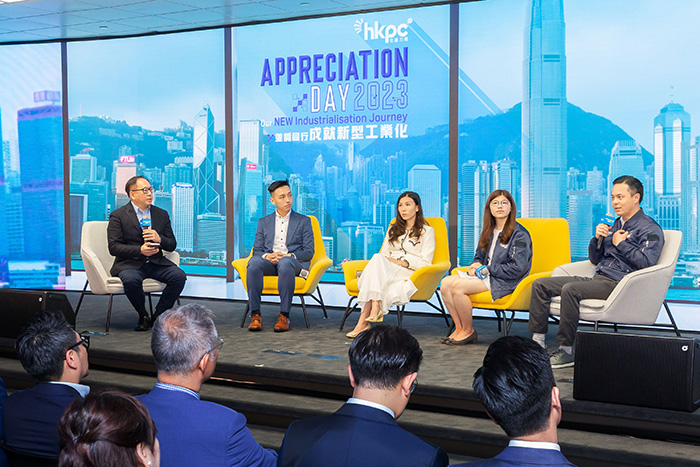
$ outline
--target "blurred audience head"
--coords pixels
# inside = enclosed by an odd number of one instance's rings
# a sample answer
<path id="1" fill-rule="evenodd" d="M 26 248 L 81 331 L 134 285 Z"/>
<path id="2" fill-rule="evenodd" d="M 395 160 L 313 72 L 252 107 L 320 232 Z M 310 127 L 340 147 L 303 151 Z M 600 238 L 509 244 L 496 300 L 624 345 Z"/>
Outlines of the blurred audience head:
<path id="1" fill-rule="evenodd" d="M 203 364 L 203 368 L 211 370 L 207 379 L 213 371 L 218 354 L 218 350 L 222 341 L 218 337 L 215 325 L 213 312 L 200 305 L 192 303 L 166 311 L 155 321 L 152 332 L 151 348 L 158 372 L 173 375 L 187 375 Z"/>
<path id="2" fill-rule="evenodd" d="M 63 380 L 77 383 L 88 374 L 88 363 L 87 348 L 90 340 L 77 334 L 61 313 L 43 312 L 38 314 L 25 326 L 15 342 L 15 347 L 20 361 L 25 370 L 37 381 L 59 381 Z"/>
<path id="3" fill-rule="evenodd" d="M 516 336 L 508 336 L 500 338 L 490 345 L 484 358 L 482 367 L 478 369 L 474 375 L 473 388 L 491 417 L 506 433 L 511 438 L 517 438 L 541 432 L 551 427 L 552 409 L 555 404 L 560 409 L 557 389 L 548 354 L 541 346 L 532 340 Z M 558 424 L 561 414 L 557 409 L 553 419 L 554 428 Z"/>
<path id="4" fill-rule="evenodd" d="M 67 407 L 59 422 L 59 432 L 62 448 L 59 461 L 60 467 L 95 467 L 116 466 L 133 467 L 137 466 L 156 467 L 160 466 L 160 452 L 155 425 L 144 405 L 133 397 L 117 390 L 108 390 L 101 392 L 88 394 L 86 398 L 78 398 Z"/>

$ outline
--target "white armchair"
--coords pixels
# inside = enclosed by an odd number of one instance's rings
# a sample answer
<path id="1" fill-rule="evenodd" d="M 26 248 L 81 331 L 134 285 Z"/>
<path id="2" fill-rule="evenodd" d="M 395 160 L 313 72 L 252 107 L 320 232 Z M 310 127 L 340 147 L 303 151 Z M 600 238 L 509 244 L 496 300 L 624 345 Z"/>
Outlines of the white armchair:
<path id="1" fill-rule="evenodd" d="M 590 299 L 582 300 L 580 306 L 580 320 L 593 322 L 596 330 L 599 322 L 618 324 L 654 325 L 663 304 L 676 334 L 681 336 L 665 299 L 679 255 L 682 238 L 681 231 L 664 230 L 664 245 L 657 264 L 628 274 L 621 280 L 606 300 Z M 596 268 L 589 260 L 561 265 L 553 270 L 552 276 L 576 276 L 593 277 Z M 560 316 L 560 297 L 553 297 L 550 307 L 550 315 Z"/>
<path id="2" fill-rule="evenodd" d="M 75 312 L 76 318 L 84 296 L 89 293 L 97 295 L 110 295 L 105 331 L 109 331 L 113 298 L 113 295 L 124 294 L 122 281 L 117 277 L 111 276 L 109 272 L 114 262 L 115 257 L 111 255 L 108 248 L 107 233 L 108 221 L 92 221 L 83 223 L 81 237 L 81 254 L 87 277 L 85 285 L 83 289 Z M 143 289 L 148 297 L 151 315 L 153 314 L 153 309 L 151 297 L 151 293 L 162 292 L 167 284 L 148 278 L 143 281 Z M 176 252 L 164 252 L 164 256 L 179 266 L 180 255 Z M 88 283 L 91 288 L 88 292 Z"/>

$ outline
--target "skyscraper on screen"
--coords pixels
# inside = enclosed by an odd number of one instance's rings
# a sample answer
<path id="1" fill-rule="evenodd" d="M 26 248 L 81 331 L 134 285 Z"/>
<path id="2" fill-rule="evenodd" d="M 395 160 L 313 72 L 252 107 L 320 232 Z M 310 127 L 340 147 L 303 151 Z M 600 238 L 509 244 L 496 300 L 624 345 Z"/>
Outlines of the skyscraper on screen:
<path id="1" fill-rule="evenodd" d="M 419 194 L 425 217 L 441 217 L 441 172 L 439 168 L 434 165 L 415 165 L 408 171 L 408 189 Z"/>
<path id="2" fill-rule="evenodd" d="M 563 8 L 563 0 L 528 0 L 524 43 L 525 47 L 523 75 L 522 124 L 522 217 L 563 217 L 565 212 L 567 145 L 566 57 L 565 52 L 565 28 Z"/>
<path id="3" fill-rule="evenodd" d="M 676 229 L 680 228 L 682 174 L 683 159 L 688 157 L 688 146 L 690 142 L 690 116 L 684 109 L 682 105 L 671 102 L 662 108 L 654 120 L 654 165 L 655 193 L 657 197 L 658 221 L 661 227 L 665 229 Z"/>
<path id="4" fill-rule="evenodd" d="M 54 103 L 60 101 L 60 93 L 51 91 L 34 92 L 34 100 L 39 106 L 17 110 L 17 117 L 20 163 L 20 175 L 22 194 L 22 212 L 24 220 L 24 252 L 26 260 L 55 262 L 63 265 L 65 257 L 65 237 L 63 216 L 64 206 L 62 140 L 62 107 Z"/>
<path id="5" fill-rule="evenodd" d="M 194 194 L 195 188 L 192 184 L 182 183 L 176 183 L 171 187 L 172 201 L 172 222 L 173 232 L 178 244 L 178 249 L 184 251 L 193 251 L 194 247 L 194 220 L 195 216 L 193 211 L 194 203 Z"/>
<path id="6" fill-rule="evenodd" d="M 195 117 L 193 148 L 193 173 L 195 192 L 195 211 L 197 215 L 220 212 L 220 195 L 215 188 L 215 180 L 216 174 L 214 156 L 214 118 L 209 106 L 205 105 Z"/>

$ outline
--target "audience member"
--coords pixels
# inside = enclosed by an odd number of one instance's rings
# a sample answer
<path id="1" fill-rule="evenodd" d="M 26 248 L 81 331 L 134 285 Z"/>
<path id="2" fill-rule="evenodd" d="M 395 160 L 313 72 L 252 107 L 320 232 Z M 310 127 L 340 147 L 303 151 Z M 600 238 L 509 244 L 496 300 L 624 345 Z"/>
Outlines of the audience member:
<path id="1" fill-rule="evenodd" d="M 89 337 L 83 337 L 76 333 L 62 315 L 57 313 L 41 313 L 28 323 L 15 341 L 15 347 L 22 366 L 38 383 L 29 389 L 17 391 L 9 396 L 3 409 L 3 418 L 6 442 L 8 446 L 27 453 L 45 456 L 58 457 L 60 451 L 58 431 L 58 421 L 64 410 L 74 399 L 85 397 L 89 391 L 89 387 L 79 383 L 88 373 L 88 357 Z"/>
<path id="2" fill-rule="evenodd" d="M 477 370 L 474 376 L 473 388 L 490 416 L 506 433 L 510 440 L 508 447 L 494 458 L 467 464 L 471 466 L 505 466 L 526 465 L 573 466 L 561 453 L 557 436 L 557 426 L 561 419 L 562 411 L 560 399 L 547 352 L 534 341 L 521 337 L 509 336 L 500 338 L 490 345 L 483 361 L 483 366 Z"/>
<path id="3" fill-rule="evenodd" d="M 353 396 L 334 414 L 296 421 L 289 426 L 280 450 L 278 466 L 326 467 L 331 466 L 361 466 L 365 467 L 394 465 L 407 466 L 446 466 L 449 458 L 442 449 L 427 442 L 399 427 L 396 421 L 402 414 L 415 387 L 419 367 L 422 360 L 422 351 L 416 339 L 401 328 L 381 325 L 360 333 L 349 349 L 349 371 L 350 384 L 354 387 Z"/>
<path id="4" fill-rule="evenodd" d="M 62 447 L 59 462 L 59 467 L 160 467 L 160 452 L 154 423 L 144 405 L 133 397 L 117 390 L 109 390 L 94 394 L 90 394 L 84 399 L 74 400 L 67 408 L 60 420 L 58 429 Z"/>
<path id="5" fill-rule="evenodd" d="M 201 401 L 199 394 L 201 386 L 213 373 L 223 340 L 217 337 L 217 332 L 211 311 L 197 304 L 190 304 L 166 311 L 153 325 L 151 347 L 158 373 L 158 382 L 149 394 L 137 396 L 148 409 L 159 432 L 162 463 L 169 467 L 201 465 L 206 466 L 220 465 L 233 466 L 275 466 L 277 456 L 275 452 L 261 447 L 246 427 L 246 420 L 244 416 L 227 407 L 210 402 Z"/>
<path id="6" fill-rule="evenodd" d="M 0 441 L 5 441 L 3 425 L 1 418 L 3 405 L 7 397 L 7 393 L 4 381 L 0 377 Z M 0 450 L 0 467 L 8 467 L 8 462 L 6 457 L 4 451 Z"/>

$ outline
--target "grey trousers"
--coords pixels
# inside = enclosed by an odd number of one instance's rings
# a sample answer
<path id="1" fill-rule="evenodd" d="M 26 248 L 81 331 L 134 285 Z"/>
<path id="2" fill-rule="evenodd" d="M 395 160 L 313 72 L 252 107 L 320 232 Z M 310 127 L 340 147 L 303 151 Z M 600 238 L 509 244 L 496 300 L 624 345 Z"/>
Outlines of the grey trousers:
<path id="1" fill-rule="evenodd" d="M 537 279 L 533 284 L 529 313 L 529 332 L 547 334 L 551 298 L 557 296 L 561 296 L 560 313 L 560 322 L 556 337 L 556 341 L 559 346 L 573 346 L 580 313 L 579 308 L 582 299 L 607 299 L 619 282 L 601 275 L 596 275 L 592 278 L 575 276 L 555 277 Z"/>
<path id="2" fill-rule="evenodd" d="M 264 276 L 278 276 L 278 289 L 280 297 L 280 313 L 288 317 L 294 293 L 295 278 L 302 269 L 302 265 L 296 258 L 288 257 L 284 257 L 280 259 L 277 265 L 275 265 L 260 256 L 252 256 L 247 265 L 247 279 L 249 302 L 249 307 L 251 314 L 260 314 L 260 307 Z"/>

